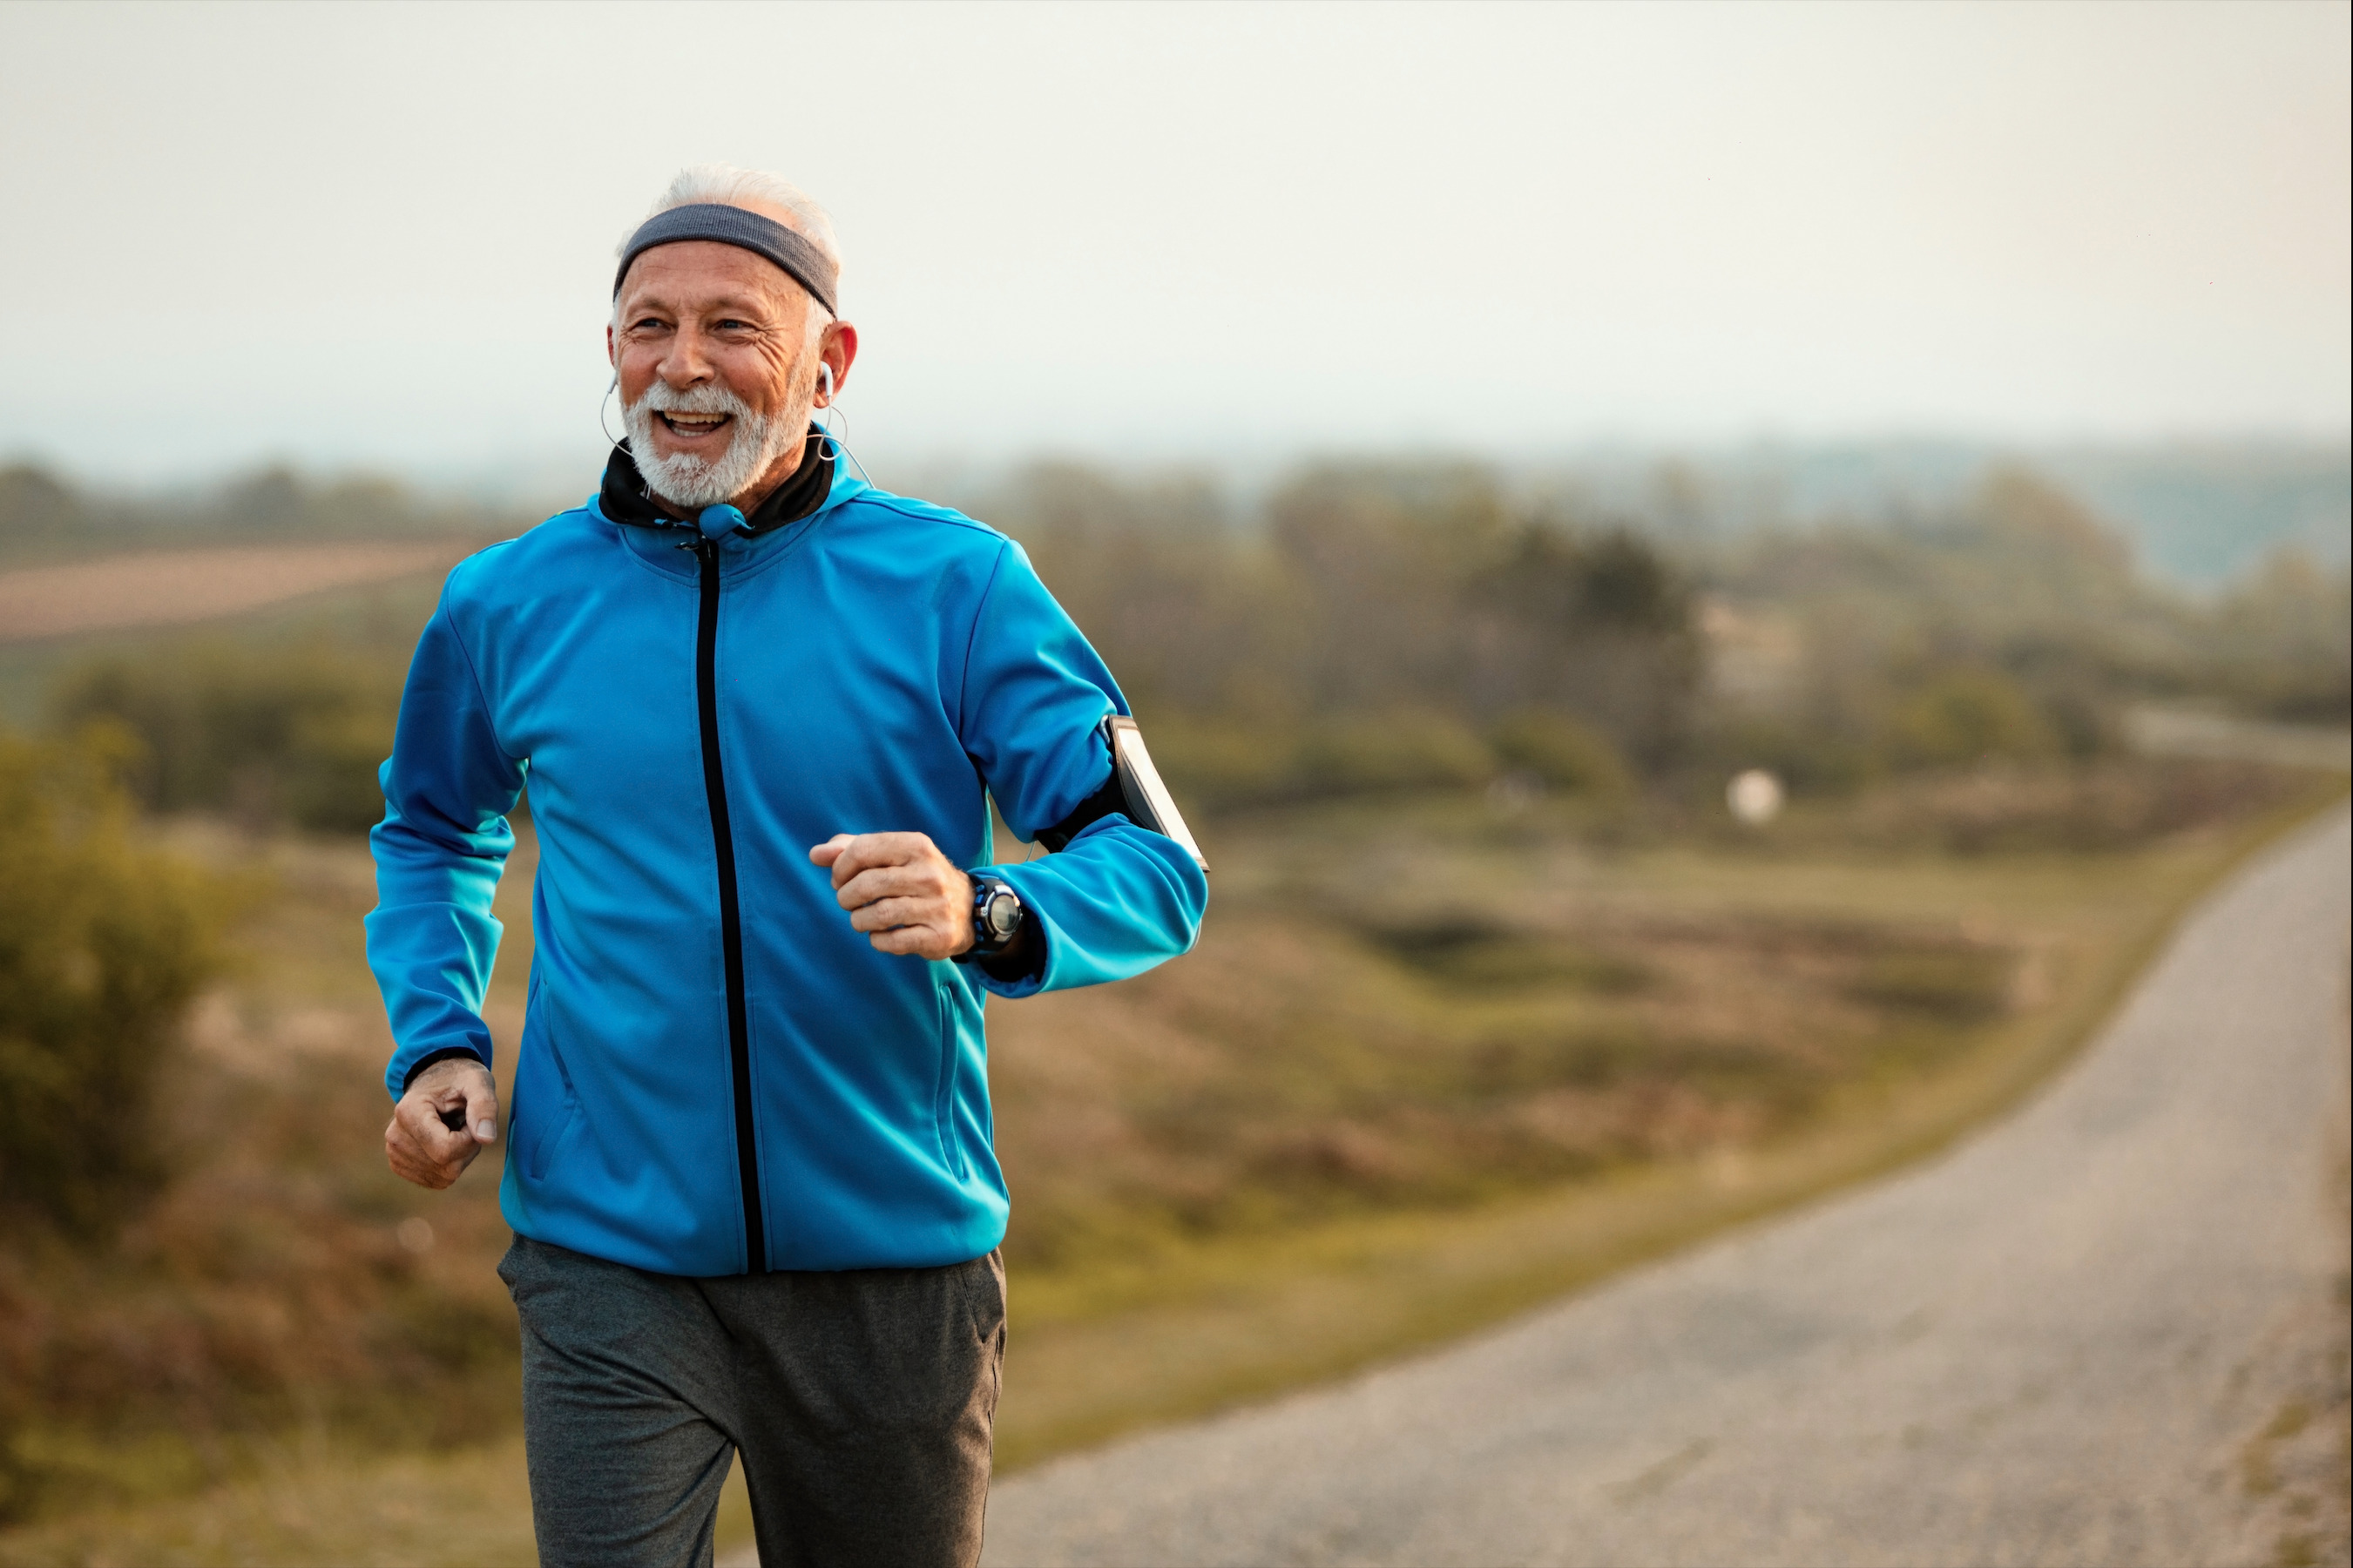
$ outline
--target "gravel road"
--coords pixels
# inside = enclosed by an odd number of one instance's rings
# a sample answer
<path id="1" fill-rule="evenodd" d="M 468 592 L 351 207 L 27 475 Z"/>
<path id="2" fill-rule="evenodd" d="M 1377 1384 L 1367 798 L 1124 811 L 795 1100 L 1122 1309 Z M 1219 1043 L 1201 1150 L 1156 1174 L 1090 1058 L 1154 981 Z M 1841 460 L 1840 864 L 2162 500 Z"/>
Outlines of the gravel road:
<path id="1" fill-rule="evenodd" d="M 2199 909 L 2094 1047 L 2022 1111 L 1928 1164 L 1717 1241 L 1435 1354 L 1278 1403 L 1074 1457 L 1007 1480 L 992 1495 L 986 1563 L 993 1565 L 1375 1563 L 2046 1564 L 2270 1563 L 2280 1549 L 2277 1514 L 2263 1511 L 2264 1431 L 2298 1405 L 2311 1334 L 2341 1332 L 2346 1241 L 2331 1184 L 2342 1186 L 2347 1053 L 2338 1021 L 2348 913 L 2348 824 L 2341 812 L 2257 860 Z"/>

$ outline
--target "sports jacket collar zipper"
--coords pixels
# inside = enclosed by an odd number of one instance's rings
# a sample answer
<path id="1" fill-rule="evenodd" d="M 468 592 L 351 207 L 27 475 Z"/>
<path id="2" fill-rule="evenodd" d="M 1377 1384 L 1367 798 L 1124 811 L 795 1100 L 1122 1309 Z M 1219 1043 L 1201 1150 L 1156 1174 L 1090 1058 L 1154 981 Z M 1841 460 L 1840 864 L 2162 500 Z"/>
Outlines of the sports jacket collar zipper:
<path id="1" fill-rule="evenodd" d="M 716 647 L 721 602 L 720 549 L 715 542 L 699 538 L 690 546 L 700 564 L 696 678 L 702 759 L 716 862 L 737 1159 L 745 1242 L 745 1272 L 756 1275 L 767 1271 L 766 1252 L 753 1089 L 742 925 L 734 850 L 721 752 L 716 675 Z"/>
<path id="2" fill-rule="evenodd" d="M 655 508 L 628 447 L 617 445 L 601 487 L 600 510 L 624 524 L 687 533 L 677 547 L 693 554 L 699 563 L 696 683 L 701 753 L 717 878 L 735 1142 L 744 1230 L 745 1273 L 766 1272 L 767 1253 L 752 1071 L 745 967 L 737 868 L 721 748 L 716 663 L 722 587 L 720 544 Z M 834 462 L 820 440 L 799 468 L 747 517 L 746 533 L 759 534 L 785 526 L 818 510 L 833 488 Z"/>
<path id="3" fill-rule="evenodd" d="M 711 812 L 711 845 L 720 886 L 720 960 L 727 978 L 727 1074 L 733 1088 L 736 1176 L 744 1206 L 744 1272 L 767 1275 L 767 1215 L 760 1197 L 760 1144 L 751 1084 L 751 1012 L 744 979 L 744 902 L 736 890 L 734 826 L 727 817 L 727 771 L 720 763 L 720 686 L 717 679 L 720 640 L 720 545 L 655 508 L 629 449 L 616 447 L 606 468 L 599 508 L 617 521 L 691 534 L 677 548 L 691 552 L 698 569 L 694 625 L 694 707 L 703 751 L 703 800 Z M 797 471 L 746 518 L 746 532 L 759 534 L 809 516 L 833 489 L 833 461 L 820 444 Z"/>

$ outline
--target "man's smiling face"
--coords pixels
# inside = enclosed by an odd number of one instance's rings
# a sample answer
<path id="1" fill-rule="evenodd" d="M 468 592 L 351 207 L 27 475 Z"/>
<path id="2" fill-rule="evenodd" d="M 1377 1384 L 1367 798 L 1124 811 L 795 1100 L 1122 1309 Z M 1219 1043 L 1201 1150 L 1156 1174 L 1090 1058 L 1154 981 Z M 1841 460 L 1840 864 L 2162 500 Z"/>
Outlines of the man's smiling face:
<path id="1" fill-rule="evenodd" d="M 799 434 L 816 377 L 818 356 L 809 352 L 812 301 L 799 285 L 765 259 L 743 248 L 713 241 L 683 241 L 650 248 L 634 261 L 623 283 L 608 340 L 625 407 L 635 407 L 659 382 L 666 390 L 663 404 L 706 388 L 727 394 L 773 427 Z M 716 468 L 739 437 L 737 417 L 723 412 L 659 408 L 633 426 L 653 449 L 638 454 L 642 468 L 681 458 Z M 795 438 L 763 472 L 747 476 L 744 493 L 764 492 L 797 468 L 801 443 Z"/>

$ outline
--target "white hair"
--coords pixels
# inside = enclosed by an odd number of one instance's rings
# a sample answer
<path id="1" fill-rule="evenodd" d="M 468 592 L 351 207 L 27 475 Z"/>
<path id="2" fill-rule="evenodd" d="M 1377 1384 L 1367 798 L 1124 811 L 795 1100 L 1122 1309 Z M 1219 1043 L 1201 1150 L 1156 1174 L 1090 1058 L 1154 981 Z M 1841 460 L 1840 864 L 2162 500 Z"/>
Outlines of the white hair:
<path id="1" fill-rule="evenodd" d="M 823 206 L 797 185 L 776 174 L 723 163 L 693 164 L 678 172 L 638 224 L 674 208 L 695 204 L 737 205 L 745 200 L 758 200 L 782 206 L 788 215 L 786 225 L 807 238 L 840 273 L 842 259 L 832 218 Z M 829 316 L 813 298 L 812 326 L 820 326 Z M 616 258 L 624 254 L 638 226 L 633 226 L 616 247 Z"/>

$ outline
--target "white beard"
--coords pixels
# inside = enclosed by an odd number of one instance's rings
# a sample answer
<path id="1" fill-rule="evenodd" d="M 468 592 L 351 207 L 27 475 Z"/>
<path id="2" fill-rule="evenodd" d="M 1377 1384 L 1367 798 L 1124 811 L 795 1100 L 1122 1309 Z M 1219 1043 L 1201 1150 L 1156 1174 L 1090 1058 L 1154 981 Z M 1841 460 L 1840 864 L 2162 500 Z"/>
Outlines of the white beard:
<path id="1" fill-rule="evenodd" d="M 805 421 L 761 416 L 726 388 L 710 382 L 681 394 L 657 377 L 638 402 L 622 410 L 633 457 L 650 490 L 674 505 L 695 510 L 726 502 L 748 489 L 803 436 Z M 731 415 L 733 420 L 728 447 L 714 461 L 684 453 L 655 458 L 654 415 L 658 412 Z"/>

